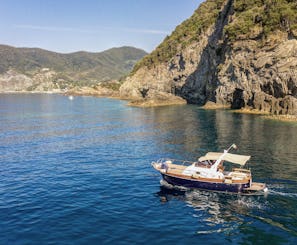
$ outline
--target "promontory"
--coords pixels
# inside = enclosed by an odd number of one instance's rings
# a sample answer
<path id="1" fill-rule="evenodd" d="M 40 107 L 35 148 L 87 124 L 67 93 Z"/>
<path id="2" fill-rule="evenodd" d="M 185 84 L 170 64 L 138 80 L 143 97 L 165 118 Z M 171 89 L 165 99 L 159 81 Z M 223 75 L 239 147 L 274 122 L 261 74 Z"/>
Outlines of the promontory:
<path id="1" fill-rule="evenodd" d="M 143 58 L 135 65 L 133 70 L 120 88 L 121 96 L 136 101 L 150 102 L 151 100 L 181 98 L 192 104 L 238 109 L 242 108 L 250 110 L 256 110 L 273 114 L 284 114 L 297 115 L 297 2 L 292 0 L 208 0 L 201 4 L 191 17 L 182 23 L 151 53 Z"/>

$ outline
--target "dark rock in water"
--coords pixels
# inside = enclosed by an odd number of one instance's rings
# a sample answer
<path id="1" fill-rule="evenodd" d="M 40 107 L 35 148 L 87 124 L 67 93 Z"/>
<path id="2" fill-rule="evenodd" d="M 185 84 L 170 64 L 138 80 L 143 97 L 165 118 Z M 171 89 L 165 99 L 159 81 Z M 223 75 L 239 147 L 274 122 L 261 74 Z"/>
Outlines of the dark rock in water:
<path id="1" fill-rule="evenodd" d="M 233 100 L 231 105 L 231 109 L 240 109 L 244 107 L 245 105 L 245 100 L 244 102 L 243 92 L 245 92 L 241 89 L 237 89 L 239 88 L 235 89 L 234 93 L 233 94 Z"/>

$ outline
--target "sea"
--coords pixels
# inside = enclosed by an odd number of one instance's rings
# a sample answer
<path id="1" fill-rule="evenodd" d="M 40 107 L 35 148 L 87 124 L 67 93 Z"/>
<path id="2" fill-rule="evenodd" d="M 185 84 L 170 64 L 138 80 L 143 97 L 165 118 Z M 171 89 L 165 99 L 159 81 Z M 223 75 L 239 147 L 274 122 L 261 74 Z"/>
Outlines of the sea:
<path id="1" fill-rule="evenodd" d="M 204 110 L 194 105 L 185 105 L 151 108 L 127 107 L 127 102 L 108 98 L 82 97 L 70 97 L 54 94 L 1 94 L 0 99 L 0 244 L 264 244 L 297 244 L 297 124 L 266 119 L 258 115 L 239 114 L 226 110 Z M 252 170 L 254 181 L 267 183 L 269 191 L 264 195 L 244 196 L 236 194 L 220 193 L 170 187 L 163 182 L 159 173 L 152 168 L 151 162 L 165 157 L 193 161 L 209 151 L 223 151 L 233 143 L 239 147 L 234 153 L 243 154 L 252 156 L 248 167 Z"/>

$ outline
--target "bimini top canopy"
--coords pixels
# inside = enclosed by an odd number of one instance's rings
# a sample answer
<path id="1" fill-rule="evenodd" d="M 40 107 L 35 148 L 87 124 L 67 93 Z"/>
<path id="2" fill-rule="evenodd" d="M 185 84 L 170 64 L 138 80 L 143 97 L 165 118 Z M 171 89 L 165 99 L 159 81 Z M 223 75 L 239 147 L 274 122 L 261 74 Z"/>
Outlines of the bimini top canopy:
<path id="1" fill-rule="evenodd" d="M 223 158 L 221 159 L 232 163 L 238 164 L 243 166 L 250 158 L 250 156 L 233 154 L 229 153 L 210 152 L 209 152 L 204 156 L 200 157 L 199 160 L 200 162 L 208 160 L 217 160 L 224 154 Z"/>

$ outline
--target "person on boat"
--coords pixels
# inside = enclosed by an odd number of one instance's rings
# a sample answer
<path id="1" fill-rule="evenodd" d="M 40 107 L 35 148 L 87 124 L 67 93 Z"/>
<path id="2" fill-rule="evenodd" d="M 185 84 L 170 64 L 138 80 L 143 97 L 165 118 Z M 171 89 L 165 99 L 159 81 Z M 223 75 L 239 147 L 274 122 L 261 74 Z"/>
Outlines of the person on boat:
<path id="1" fill-rule="evenodd" d="M 165 169 L 166 173 L 169 167 L 168 165 L 169 161 L 164 161 L 163 163 L 162 161 L 161 168 L 161 169 Z"/>
<path id="2" fill-rule="evenodd" d="M 194 163 L 196 167 L 205 167 L 210 168 L 211 167 L 213 163 L 211 161 L 205 160 L 207 161 L 197 162 Z"/>
<path id="3" fill-rule="evenodd" d="M 218 175 L 219 179 L 223 179 L 224 181 L 225 177 L 223 173 L 223 169 L 222 168 L 218 168 Z"/>
<path id="4" fill-rule="evenodd" d="M 223 162 L 225 161 L 221 161 L 218 166 L 218 172 L 220 169 L 223 173 L 224 169 Z"/>

